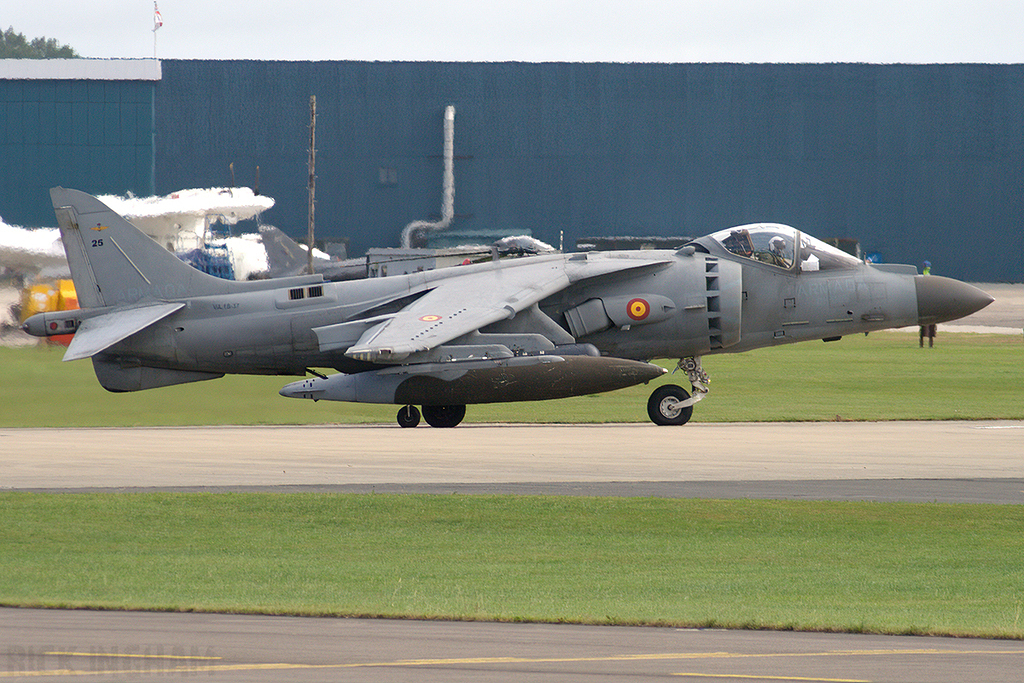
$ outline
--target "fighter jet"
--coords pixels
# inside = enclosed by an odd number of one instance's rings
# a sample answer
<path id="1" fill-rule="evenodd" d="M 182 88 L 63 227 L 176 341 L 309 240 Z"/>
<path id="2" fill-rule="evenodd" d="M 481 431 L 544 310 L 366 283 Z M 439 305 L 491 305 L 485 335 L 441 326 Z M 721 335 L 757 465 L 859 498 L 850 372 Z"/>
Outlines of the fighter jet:
<path id="1" fill-rule="evenodd" d="M 871 266 L 789 226 L 765 223 L 726 229 L 695 240 L 676 250 L 554 254 L 495 261 L 397 276 L 328 283 L 320 275 L 248 282 L 219 280 L 188 267 L 93 196 L 56 187 L 50 193 L 82 309 L 39 314 L 26 321 L 25 330 L 37 336 L 76 332 L 63 360 L 91 358 L 100 384 L 110 391 L 124 392 L 217 378 L 229 373 L 313 376 L 282 387 L 283 397 L 399 405 L 398 424 L 414 428 L 422 417 L 433 427 L 454 427 L 462 421 L 468 404 L 551 399 L 601 392 L 648 382 L 667 372 L 650 360 L 676 357 L 691 386 L 662 385 L 651 394 L 647 407 L 651 420 L 661 425 L 684 425 L 709 387 L 701 357 L 809 340 L 835 340 L 845 335 L 905 326 L 938 323 L 969 315 L 993 301 L 983 290 L 949 278 L 917 275 L 914 266 Z M 339 373 L 327 376 L 315 369 L 331 368 Z"/>
<path id="2" fill-rule="evenodd" d="M 261 240 L 266 252 L 270 278 L 278 278 L 292 276 L 308 273 L 309 258 L 305 247 L 299 245 L 276 226 L 262 225 L 260 229 Z M 366 259 L 349 259 L 338 261 L 316 256 L 315 251 L 313 261 L 314 273 L 322 274 L 325 280 L 337 281 L 367 278 L 367 268 Z"/>

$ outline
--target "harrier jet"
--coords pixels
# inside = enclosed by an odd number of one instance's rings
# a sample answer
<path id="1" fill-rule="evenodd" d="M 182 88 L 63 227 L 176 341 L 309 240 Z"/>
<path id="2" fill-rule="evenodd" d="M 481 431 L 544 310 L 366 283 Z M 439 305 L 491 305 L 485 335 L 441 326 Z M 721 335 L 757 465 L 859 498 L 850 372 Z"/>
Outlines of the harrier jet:
<path id="1" fill-rule="evenodd" d="M 125 392 L 241 374 L 312 375 L 281 388 L 284 397 L 399 405 L 398 422 L 405 427 L 417 426 L 421 416 L 433 427 L 455 427 L 463 418 L 468 404 L 563 398 L 612 390 L 653 380 L 667 371 L 650 360 L 676 357 L 691 386 L 662 385 L 651 394 L 647 411 L 655 424 L 684 425 L 708 388 L 700 357 L 809 340 L 835 340 L 845 335 L 897 327 L 938 323 L 969 315 L 993 301 L 984 291 L 953 279 L 917 275 L 915 267 L 868 265 L 791 227 L 774 224 L 749 225 L 712 233 L 675 250 L 537 255 L 375 279 L 325 283 L 321 275 L 248 282 L 218 280 L 187 266 L 94 197 L 75 190 L 55 188 L 50 193 L 82 309 L 39 314 L 26 321 L 25 330 L 38 336 L 76 332 L 63 360 L 91 358 L 100 384 L 110 391 Z"/>

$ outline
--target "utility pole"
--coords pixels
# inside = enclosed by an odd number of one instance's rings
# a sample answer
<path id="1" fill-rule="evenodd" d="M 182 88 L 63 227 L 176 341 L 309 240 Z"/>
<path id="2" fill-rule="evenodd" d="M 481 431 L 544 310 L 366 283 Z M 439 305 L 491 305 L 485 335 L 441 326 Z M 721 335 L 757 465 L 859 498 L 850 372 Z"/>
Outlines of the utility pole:
<path id="1" fill-rule="evenodd" d="M 309 195 L 308 248 L 308 268 L 309 274 L 314 274 L 313 258 L 314 238 L 315 189 L 315 140 L 316 118 L 316 95 L 310 95 L 310 118 L 309 169 L 308 191 Z"/>

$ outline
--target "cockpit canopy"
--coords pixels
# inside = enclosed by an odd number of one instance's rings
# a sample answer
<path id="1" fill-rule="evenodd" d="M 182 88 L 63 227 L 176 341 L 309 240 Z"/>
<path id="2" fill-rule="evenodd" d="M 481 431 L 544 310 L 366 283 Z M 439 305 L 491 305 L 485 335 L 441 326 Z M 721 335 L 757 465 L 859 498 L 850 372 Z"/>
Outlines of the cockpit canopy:
<path id="1" fill-rule="evenodd" d="M 785 270 L 798 269 L 803 272 L 857 268 L 860 263 L 855 257 L 786 225 L 765 223 L 740 226 L 717 232 L 695 241 L 706 248 L 711 246 L 709 242 L 733 254 Z M 798 254 L 795 245 L 799 245 Z"/>

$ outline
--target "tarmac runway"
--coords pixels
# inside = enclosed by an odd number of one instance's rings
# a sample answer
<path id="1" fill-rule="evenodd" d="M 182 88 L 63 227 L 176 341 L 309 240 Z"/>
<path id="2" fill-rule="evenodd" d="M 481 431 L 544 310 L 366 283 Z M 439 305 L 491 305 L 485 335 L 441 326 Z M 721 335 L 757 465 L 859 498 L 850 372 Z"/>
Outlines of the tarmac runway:
<path id="1" fill-rule="evenodd" d="M 453 683 L 635 681 L 857 681 L 913 683 L 1003 683 L 1020 680 L 1024 665 L 1024 642 L 783 632 L 759 632 L 553 625 L 332 619 L 203 614 L 174 614 L 0 609 L 1 680 L 137 680 L 269 681 L 372 681 L 376 683 L 433 682 Z"/>
<path id="2" fill-rule="evenodd" d="M 450 430 L 405 430 L 395 427 L 312 427 L 89 429 L 0 429 L 0 488 L 38 491 L 137 490 L 399 491 L 782 498 L 1024 503 L 1024 422 L 983 422 L 692 424 L 679 429 L 644 425 L 552 426 L 464 426 Z M 276 617 L 262 616 L 0 609 L 0 680 L 57 679 L 129 680 L 193 678 L 215 681 L 566 681 L 631 680 L 950 681 L 1019 681 L 1024 667 L 1024 642 L 803 633 Z"/>
<path id="3" fill-rule="evenodd" d="M 875 500 L 940 500 L 952 502 L 1024 502 L 1024 421 L 983 422 L 771 423 L 692 424 L 677 428 L 640 424 L 590 425 L 464 425 L 454 429 L 401 429 L 396 426 L 28 429 L 0 429 L 0 489 L 60 490 L 155 489 L 490 492 L 681 496 L 835 498 Z"/>

